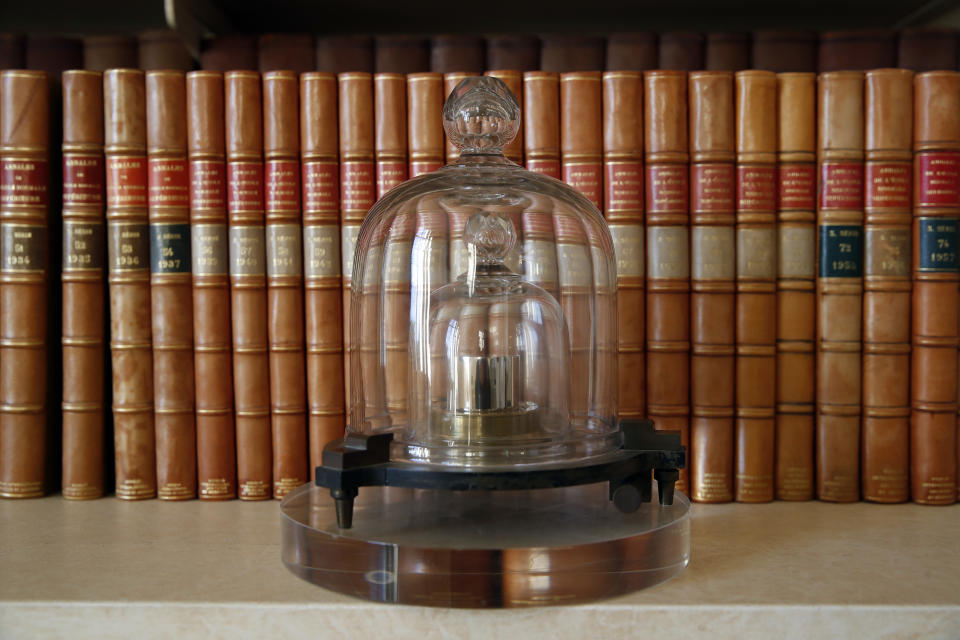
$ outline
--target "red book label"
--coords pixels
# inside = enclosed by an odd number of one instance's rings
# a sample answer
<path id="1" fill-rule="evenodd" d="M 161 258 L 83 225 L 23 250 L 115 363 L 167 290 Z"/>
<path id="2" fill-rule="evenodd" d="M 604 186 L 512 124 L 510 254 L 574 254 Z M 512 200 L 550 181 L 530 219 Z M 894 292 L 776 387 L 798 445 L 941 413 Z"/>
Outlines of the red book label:
<path id="1" fill-rule="evenodd" d="M 375 167 L 373 161 L 349 161 L 341 164 L 341 211 L 345 217 L 349 213 L 360 213 L 361 218 L 376 201 Z"/>
<path id="2" fill-rule="evenodd" d="M 408 171 L 406 163 L 402 161 L 394 161 L 378 161 L 376 166 L 377 178 L 377 195 L 378 199 L 391 189 L 396 186 L 407 180 Z"/>
<path id="3" fill-rule="evenodd" d="M 735 208 L 735 169 L 732 163 L 719 163 L 711 163 L 695 164 L 691 166 L 691 211 L 695 213 L 732 213 Z"/>
<path id="4" fill-rule="evenodd" d="M 630 212 L 643 213 L 643 164 L 638 161 L 611 161 L 606 163 L 605 168 L 604 194 L 605 194 L 604 210 L 605 214 L 614 214 L 622 212 Z"/>
<path id="5" fill-rule="evenodd" d="M 183 159 L 164 159 L 149 159 L 149 207 L 177 207 L 188 208 L 190 203 L 189 196 L 189 175 L 187 161 Z"/>
<path id="6" fill-rule="evenodd" d="M 295 160 L 269 160 L 265 164 L 266 208 L 267 212 L 299 212 L 300 204 L 300 171 L 299 162 Z"/>
<path id="7" fill-rule="evenodd" d="M 598 208 L 602 207 L 603 189 L 603 170 L 601 161 L 592 162 L 575 162 L 563 164 L 563 181 L 579 191 Z"/>
<path id="8" fill-rule="evenodd" d="M 865 208 L 888 208 L 902 210 L 908 210 L 911 206 L 911 174 L 912 168 L 909 162 L 867 162 L 865 170 L 866 187 L 865 194 Z"/>
<path id="9" fill-rule="evenodd" d="M 648 214 L 679 213 L 686 213 L 688 209 L 689 197 L 687 165 L 656 165 L 646 167 L 646 210 Z"/>
<path id="10" fill-rule="evenodd" d="M 820 209 L 826 209 L 858 210 L 863 208 L 864 176 L 864 168 L 861 163 L 839 162 L 825 162 L 821 164 L 820 197 Z"/>
<path id="11" fill-rule="evenodd" d="M 816 175 L 815 166 L 811 163 L 803 164 L 785 164 L 778 167 L 779 178 L 778 201 L 778 210 L 790 210 L 813 211 L 816 206 Z"/>
<path id="12" fill-rule="evenodd" d="M 444 166 L 443 162 L 437 161 L 414 161 L 410 163 L 409 174 L 411 179 L 423 174 L 432 172 Z"/>
<path id="13" fill-rule="evenodd" d="M 191 208 L 195 210 L 223 210 L 226 206 L 226 194 L 225 165 L 223 161 L 203 160 L 190 161 L 190 192 Z"/>
<path id="14" fill-rule="evenodd" d="M 960 152 L 920 152 L 915 157 L 915 184 L 916 194 L 915 201 L 917 206 L 940 207 L 946 207 L 951 208 L 960 207 Z"/>
<path id="15" fill-rule="evenodd" d="M 87 156 L 67 153 L 63 158 L 63 186 L 62 195 L 64 205 L 84 205 L 102 207 L 105 199 L 104 188 L 105 171 L 103 157 Z"/>
<path id="16" fill-rule="evenodd" d="M 230 161 L 227 166 L 228 176 L 228 208 L 231 213 L 238 212 L 258 212 L 263 210 L 264 197 L 263 180 L 263 167 L 261 162 L 253 161 Z"/>
<path id="17" fill-rule="evenodd" d="M 559 160 L 549 159 L 529 159 L 526 163 L 526 169 L 533 172 L 557 179 L 561 179 L 560 163 Z"/>
<path id="18" fill-rule="evenodd" d="M 773 213 L 776 209 L 776 197 L 777 175 L 775 166 L 737 166 L 737 211 L 744 212 Z"/>
<path id="19" fill-rule="evenodd" d="M 48 166 L 47 161 L 30 159 L 6 158 L 0 161 L 0 204 L 5 207 L 46 207 L 48 203 Z"/>
<path id="20" fill-rule="evenodd" d="M 125 207 L 145 208 L 147 204 L 147 157 L 128 157 L 107 157 L 106 162 L 106 180 L 107 206 L 112 208 Z"/>
<path id="21" fill-rule="evenodd" d="M 302 164 L 303 204 L 303 213 L 324 212 L 336 212 L 339 206 L 340 192 L 338 169 L 336 161 L 324 160 L 320 161 L 307 161 Z"/>

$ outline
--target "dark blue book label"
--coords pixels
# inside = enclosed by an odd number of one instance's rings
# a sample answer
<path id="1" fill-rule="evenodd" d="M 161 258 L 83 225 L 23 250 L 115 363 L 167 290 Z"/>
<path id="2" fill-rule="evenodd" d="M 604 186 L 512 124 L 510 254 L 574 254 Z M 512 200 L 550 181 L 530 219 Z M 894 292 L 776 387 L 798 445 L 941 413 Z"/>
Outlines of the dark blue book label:
<path id="1" fill-rule="evenodd" d="M 958 269 L 958 255 L 957 251 L 958 233 L 958 223 L 956 218 L 928 217 L 918 217 L 917 222 L 918 250 L 918 271 L 925 272 L 932 272 L 955 273 Z"/>
<path id="2" fill-rule="evenodd" d="M 849 278 L 862 277 L 863 229 L 858 225 L 824 225 L 819 227 L 820 234 L 819 245 L 819 278 Z"/>

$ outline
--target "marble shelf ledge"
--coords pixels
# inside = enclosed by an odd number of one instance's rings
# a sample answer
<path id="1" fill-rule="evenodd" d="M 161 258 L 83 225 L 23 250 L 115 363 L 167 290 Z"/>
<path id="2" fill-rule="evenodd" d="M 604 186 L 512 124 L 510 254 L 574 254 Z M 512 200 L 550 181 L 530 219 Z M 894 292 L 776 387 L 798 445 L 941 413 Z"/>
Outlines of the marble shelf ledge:
<path id="1" fill-rule="evenodd" d="M 324 591 L 293 576 L 280 563 L 280 516 L 278 503 L 124 502 L 112 498 L 74 503 L 56 496 L 30 501 L 0 501 L 0 638 L 172 638 L 384 637 L 401 639 L 533 637 L 624 638 L 669 634 L 674 638 L 743 638 L 960 637 L 960 506 L 797 503 L 698 505 L 693 506 L 691 565 L 680 576 L 665 584 L 627 596 L 586 605 L 519 610 L 448 610 L 368 603 Z"/>

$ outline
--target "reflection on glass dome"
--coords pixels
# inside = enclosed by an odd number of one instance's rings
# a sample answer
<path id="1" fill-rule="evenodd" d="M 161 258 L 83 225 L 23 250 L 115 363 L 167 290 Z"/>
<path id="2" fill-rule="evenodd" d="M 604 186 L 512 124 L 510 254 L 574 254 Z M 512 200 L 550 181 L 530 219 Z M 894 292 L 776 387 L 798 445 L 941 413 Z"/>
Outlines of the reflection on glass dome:
<path id="1" fill-rule="evenodd" d="M 394 459 L 421 463 L 490 467 L 519 464 L 560 463 L 610 451 L 620 445 L 616 422 L 616 307 L 614 254 L 610 234 L 598 212 L 585 198 L 561 182 L 526 171 L 502 157 L 501 148 L 517 134 L 519 111 L 516 100 L 498 79 L 467 78 L 454 90 L 444 109 L 446 135 L 462 148 L 457 163 L 397 186 L 368 213 L 359 236 L 353 271 L 350 343 L 351 372 L 350 431 L 395 431 Z"/>

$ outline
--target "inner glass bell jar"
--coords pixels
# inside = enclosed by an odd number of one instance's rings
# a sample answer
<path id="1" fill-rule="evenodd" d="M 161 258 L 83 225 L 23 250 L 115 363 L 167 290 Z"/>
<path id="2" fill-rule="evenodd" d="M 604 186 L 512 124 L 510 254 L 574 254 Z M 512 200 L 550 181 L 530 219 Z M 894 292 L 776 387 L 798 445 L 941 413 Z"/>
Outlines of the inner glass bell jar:
<path id="1" fill-rule="evenodd" d="M 616 420 L 616 266 L 611 236 L 597 209 L 574 189 L 554 179 L 527 171 L 503 157 L 501 149 L 515 137 L 520 125 L 520 105 L 502 82 L 492 77 L 470 77 L 459 84 L 442 111 L 446 135 L 461 150 L 458 162 L 398 186 L 380 200 L 363 221 L 355 253 L 350 311 L 350 433 L 393 432 L 392 460 L 466 468 L 563 464 L 616 450 L 622 443 Z"/>

